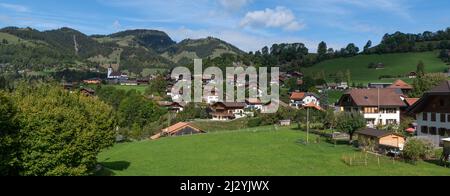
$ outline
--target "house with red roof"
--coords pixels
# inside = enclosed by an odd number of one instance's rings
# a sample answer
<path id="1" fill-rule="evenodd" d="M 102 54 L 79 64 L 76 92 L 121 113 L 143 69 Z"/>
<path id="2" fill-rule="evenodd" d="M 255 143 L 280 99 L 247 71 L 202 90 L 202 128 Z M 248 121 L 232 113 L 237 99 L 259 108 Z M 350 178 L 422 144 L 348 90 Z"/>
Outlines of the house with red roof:
<path id="1" fill-rule="evenodd" d="M 399 89 L 406 95 L 410 93 L 413 89 L 413 87 L 407 83 L 401 80 L 398 80 L 396 81 L 391 85 L 386 88 L 395 89 Z"/>
<path id="2" fill-rule="evenodd" d="M 290 105 L 293 107 L 300 108 L 304 106 L 308 105 L 312 103 L 315 105 L 319 106 L 320 104 L 320 97 L 317 95 L 313 93 L 305 92 L 292 92 L 290 98 Z"/>

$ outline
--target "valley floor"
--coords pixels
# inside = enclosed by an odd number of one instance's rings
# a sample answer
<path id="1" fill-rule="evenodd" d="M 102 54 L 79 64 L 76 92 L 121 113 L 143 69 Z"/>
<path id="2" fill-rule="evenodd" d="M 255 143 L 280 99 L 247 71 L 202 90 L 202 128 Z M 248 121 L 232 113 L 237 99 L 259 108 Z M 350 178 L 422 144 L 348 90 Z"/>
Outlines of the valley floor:
<path id="1" fill-rule="evenodd" d="M 304 145 L 307 135 L 303 132 L 288 128 L 260 127 L 243 131 L 219 132 L 200 135 L 165 138 L 155 141 L 147 141 L 119 144 L 99 155 L 99 162 L 107 168 L 103 170 L 97 175 L 140 176 L 229 176 L 306 176 L 348 176 L 382 175 L 395 176 L 413 175 L 426 176 L 431 175 L 450 176 L 450 169 L 439 166 L 433 163 L 421 162 L 416 165 L 400 162 L 395 162 L 382 157 L 380 167 L 375 160 L 370 160 L 367 166 L 349 166 L 343 160 L 343 156 L 361 156 L 359 152 L 354 148 L 345 144 L 335 146 L 321 139 L 319 143 L 315 143 L 318 136 L 311 135 L 312 144 Z"/>

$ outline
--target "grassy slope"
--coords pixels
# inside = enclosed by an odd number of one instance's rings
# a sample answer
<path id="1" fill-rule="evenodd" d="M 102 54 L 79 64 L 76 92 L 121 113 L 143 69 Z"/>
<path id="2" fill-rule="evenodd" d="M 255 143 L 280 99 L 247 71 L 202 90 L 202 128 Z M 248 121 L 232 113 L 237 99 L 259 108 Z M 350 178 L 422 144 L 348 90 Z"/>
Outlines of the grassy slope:
<path id="1" fill-rule="evenodd" d="M 29 41 L 21 39 L 19 37 L 6 33 L 0 32 L 0 42 L 4 39 L 8 41 L 9 44 L 17 44 L 22 43 L 27 45 L 28 46 L 35 46 L 35 44 Z"/>
<path id="2" fill-rule="evenodd" d="M 427 72 L 443 72 L 447 65 L 438 58 L 438 51 L 434 52 L 414 53 L 384 54 L 385 55 L 361 55 L 349 58 L 342 58 L 325 61 L 304 70 L 308 74 L 313 74 L 323 70 L 325 71 L 326 75 L 333 74 L 339 71 L 345 72 L 348 68 L 352 73 L 352 80 L 357 83 L 380 82 L 391 82 L 396 79 L 379 80 L 379 77 L 383 75 L 404 75 L 412 71 L 415 71 L 418 63 L 421 59 L 425 63 Z M 367 69 L 370 62 L 377 63 L 384 63 L 387 67 L 382 70 Z M 333 79 L 328 78 L 332 81 Z"/>
<path id="3" fill-rule="evenodd" d="M 355 149 L 347 145 L 334 145 L 323 142 L 319 144 L 311 144 L 306 146 L 298 142 L 306 137 L 304 133 L 283 128 L 283 130 L 274 131 L 273 128 L 256 128 L 251 131 L 230 133 L 226 132 L 173 138 L 166 138 L 155 141 L 146 141 L 133 143 L 119 144 L 99 155 L 99 162 L 112 170 L 105 170 L 100 174 L 107 175 L 150 175 L 154 176 L 169 175 L 175 176 L 204 175 L 241 175 L 264 176 L 303 175 L 443 175 L 450 176 L 450 170 L 430 163 L 421 162 L 416 166 L 404 163 L 382 160 L 381 168 L 374 162 L 369 163 L 369 167 L 349 167 L 342 160 L 342 155 L 351 155 L 355 153 Z"/>

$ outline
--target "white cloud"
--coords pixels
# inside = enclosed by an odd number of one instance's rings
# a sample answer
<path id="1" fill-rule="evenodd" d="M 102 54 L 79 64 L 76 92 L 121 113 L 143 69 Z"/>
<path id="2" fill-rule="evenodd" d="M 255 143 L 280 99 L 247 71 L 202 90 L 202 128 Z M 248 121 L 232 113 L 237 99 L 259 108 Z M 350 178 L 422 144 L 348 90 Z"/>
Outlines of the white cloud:
<path id="1" fill-rule="evenodd" d="M 11 10 L 17 12 L 29 12 L 29 8 L 28 7 L 16 4 L 2 3 L 0 3 L 0 7 L 4 7 L 3 8 Z"/>
<path id="2" fill-rule="evenodd" d="M 296 31 L 302 29 L 305 25 L 296 20 L 296 18 L 292 11 L 284 7 L 278 7 L 274 9 L 266 8 L 268 9 L 263 10 L 248 12 L 244 18 L 241 22 L 241 27 L 251 26 L 252 27 L 280 28 L 290 31 Z"/>
<path id="3" fill-rule="evenodd" d="M 220 4 L 221 5 L 225 8 L 229 10 L 238 10 L 252 2 L 252 0 L 218 0 Z"/>
<path id="4" fill-rule="evenodd" d="M 118 30 L 122 29 L 122 26 L 119 20 L 115 20 L 113 23 L 112 28 L 113 26 L 114 30 Z"/>

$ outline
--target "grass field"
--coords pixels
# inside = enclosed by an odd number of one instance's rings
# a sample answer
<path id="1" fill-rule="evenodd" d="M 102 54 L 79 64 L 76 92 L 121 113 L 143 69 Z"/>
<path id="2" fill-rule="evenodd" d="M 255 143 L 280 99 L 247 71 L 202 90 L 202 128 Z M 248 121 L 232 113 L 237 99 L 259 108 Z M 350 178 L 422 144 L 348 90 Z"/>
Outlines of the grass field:
<path id="1" fill-rule="evenodd" d="M 309 68 L 305 68 L 304 71 L 306 74 L 313 75 L 323 70 L 325 72 L 328 80 L 333 81 L 333 78 L 328 77 L 331 74 L 335 74 L 339 71 L 345 72 L 346 70 L 350 70 L 352 75 L 352 81 L 356 83 L 381 82 L 391 82 L 397 79 L 396 78 L 379 80 L 379 77 L 384 75 L 403 76 L 415 70 L 418 62 L 422 60 L 425 63 L 427 72 L 443 72 L 447 66 L 445 63 L 438 58 L 438 51 L 433 52 L 413 53 L 383 54 L 384 55 L 360 55 L 348 58 L 340 58 L 322 62 Z M 371 63 L 384 63 L 386 67 L 381 70 L 369 69 L 368 66 Z M 401 76 L 400 79 L 405 79 L 405 81 L 410 81 Z"/>
<path id="2" fill-rule="evenodd" d="M 155 141 L 146 141 L 131 143 L 118 144 L 100 154 L 98 159 L 106 168 L 97 175 L 140 176 L 144 175 L 155 176 L 204 176 L 225 176 L 229 175 L 234 176 L 246 175 L 255 176 L 316 176 L 331 175 L 335 176 L 350 175 L 393 175 L 418 175 L 422 176 L 435 175 L 450 176 L 450 169 L 438 166 L 432 163 L 422 162 L 415 165 L 399 162 L 393 162 L 385 158 L 381 159 L 381 166 L 371 161 L 367 166 L 348 166 L 341 157 L 358 153 L 354 148 L 344 144 L 335 146 L 324 141 L 320 143 L 304 145 L 305 133 L 285 128 L 277 130 L 269 127 L 262 127 L 239 132 L 222 132 L 172 138 L 165 138 Z M 316 136 L 311 136 L 313 141 Z"/>
<path id="3" fill-rule="evenodd" d="M 144 93 L 145 91 L 148 87 L 148 85 L 131 86 L 114 85 L 109 85 L 115 87 L 117 89 L 128 91 L 132 90 L 136 90 L 137 92 Z M 108 86 L 107 84 L 106 86 Z"/>

